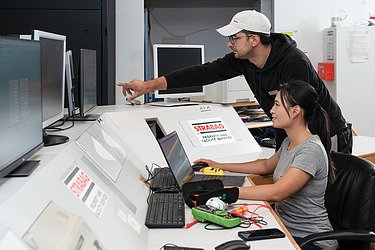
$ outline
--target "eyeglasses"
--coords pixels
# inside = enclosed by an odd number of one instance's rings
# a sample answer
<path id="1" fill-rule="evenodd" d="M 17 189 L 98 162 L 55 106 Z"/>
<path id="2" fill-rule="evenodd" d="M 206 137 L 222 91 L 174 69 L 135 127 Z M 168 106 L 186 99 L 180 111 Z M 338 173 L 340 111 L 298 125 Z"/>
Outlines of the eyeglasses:
<path id="1" fill-rule="evenodd" d="M 255 35 L 250 34 L 252 35 L 248 35 L 237 37 L 234 35 L 228 36 L 229 42 L 233 45 L 235 44 L 236 40 L 244 37 L 251 37 Z"/>

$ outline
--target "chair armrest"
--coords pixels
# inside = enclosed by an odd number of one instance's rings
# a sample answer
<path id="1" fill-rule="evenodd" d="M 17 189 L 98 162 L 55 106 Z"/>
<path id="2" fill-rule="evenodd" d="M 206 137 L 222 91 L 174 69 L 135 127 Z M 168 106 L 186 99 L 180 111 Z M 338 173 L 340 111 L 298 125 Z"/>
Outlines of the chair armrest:
<path id="1" fill-rule="evenodd" d="M 336 240 L 340 240 L 342 239 L 347 240 L 364 241 L 371 242 L 375 242 L 375 233 L 371 231 L 367 230 L 335 230 L 337 231 L 332 231 L 313 234 L 309 235 L 305 237 L 298 243 L 300 247 L 301 247 L 308 243 L 312 241 L 331 240 L 335 239 Z"/>

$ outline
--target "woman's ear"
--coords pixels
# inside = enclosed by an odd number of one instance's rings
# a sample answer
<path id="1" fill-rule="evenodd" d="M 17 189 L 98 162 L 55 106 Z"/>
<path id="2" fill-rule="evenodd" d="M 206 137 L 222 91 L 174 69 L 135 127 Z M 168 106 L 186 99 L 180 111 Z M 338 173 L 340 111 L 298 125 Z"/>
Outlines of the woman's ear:
<path id="1" fill-rule="evenodd" d="M 300 106 L 298 105 L 294 105 L 296 106 L 292 107 L 292 113 L 291 111 L 292 117 L 296 117 L 300 114 L 302 110 Z"/>

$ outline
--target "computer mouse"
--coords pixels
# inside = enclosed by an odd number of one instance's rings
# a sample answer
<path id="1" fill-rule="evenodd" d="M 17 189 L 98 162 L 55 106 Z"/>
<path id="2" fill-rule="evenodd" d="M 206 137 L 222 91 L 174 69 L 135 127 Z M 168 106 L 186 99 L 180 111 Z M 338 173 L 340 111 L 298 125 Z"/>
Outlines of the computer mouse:
<path id="1" fill-rule="evenodd" d="M 191 166 L 192 167 L 194 171 L 200 171 L 201 169 L 210 166 L 206 163 L 204 162 L 200 162 Z"/>
<path id="2" fill-rule="evenodd" d="M 224 175 L 224 171 L 222 169 L 209 167 L 205 167 L 202 172 L 207 175 Z"/>
<path id="3" fill-rule="evenodd" d="M 215 247 L 215 250 L 241 250 L 250 249 L 250 245 L 249 243 L 242 240 L 232 240 L 223 243 Z"/>
<path id="4" fill-rule="evenodd" d="M 126 98 L 126 101 L 130 103 L 132 105 L 140 105 L 141 103 L 142 102 L 136 99 L 132 100 L 131 100 L 128 98 Z"/>

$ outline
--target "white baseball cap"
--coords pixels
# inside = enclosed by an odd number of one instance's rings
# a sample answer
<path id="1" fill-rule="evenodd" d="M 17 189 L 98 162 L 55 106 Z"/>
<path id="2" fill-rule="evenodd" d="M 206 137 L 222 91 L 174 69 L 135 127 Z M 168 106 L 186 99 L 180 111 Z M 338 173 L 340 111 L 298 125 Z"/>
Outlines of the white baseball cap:
<path id="1" fill-rule="evenodd" d="M 230 36 L 235 34 L 243 30 L 251 31 L 265 34 L 270 35 L 271 24 L 268 18 L 263 14 L 254 10 L 246 10 L 238 13 L 234 16 L 229 24 L 218 29 L 217 30 L 221 35 L 226 36 Z"/>

